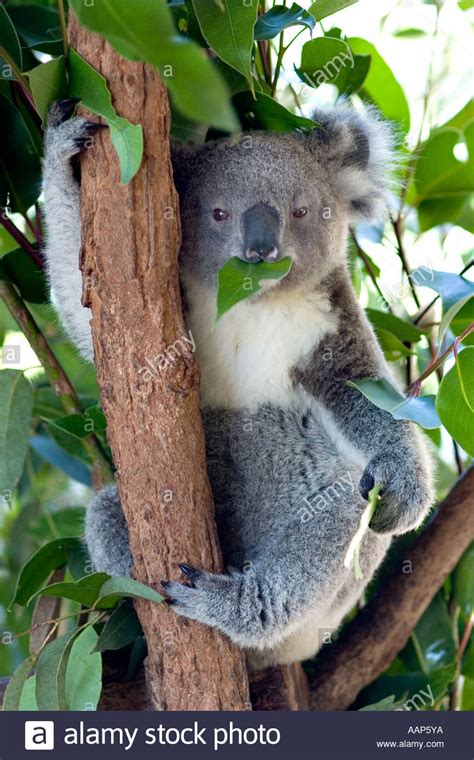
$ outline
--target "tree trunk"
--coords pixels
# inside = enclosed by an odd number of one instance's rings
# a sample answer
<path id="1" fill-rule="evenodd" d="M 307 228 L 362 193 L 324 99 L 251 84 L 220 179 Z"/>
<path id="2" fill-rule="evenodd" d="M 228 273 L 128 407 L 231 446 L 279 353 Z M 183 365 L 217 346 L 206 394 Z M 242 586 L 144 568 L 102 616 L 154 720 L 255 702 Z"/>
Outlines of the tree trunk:
<path id="1" fill-rule="evenodd" d="M 348 626 L 335 645 L 323 651 L 311 681 L 311 710 L 345 710 L 352 704 L 361 690 L 381 674 L 405 645 L 411 632 L 432 599 L 474 538 L 474 468 L 471 468 L 457 483 L 441 505 L 436 516 L 423 532 L 403 559 L 402 566 L 384 584 L 380 591 Z"/>
<path id="2" fill-rule="evenodd" d="M 178 254 L 180 243 L 178 200 L 173 184 L 168 137 L 170 116 L 167 95 L 155 69 L 123 59 L 103 39 L 80 27 L 71 13 L 70 42 L 86 60 L 106 77 L 117 113 L 143 126 L 145 145 L 143 164 L 134 179 L 126 186 L 119 184 L 118 162 L 105 129 L 82 159 L 82 226 L 84 290 L 84 303 L 92 308 L 92 330 L 101 399 L 108 425 L 108 437 L 117 469 L 116 478 L 129 531 L 135 578 L 159 590 L 161 579 L 183 579 L 177 566 L 180 561 L 213 571 L 222 570 L 211 493 L 206 472 L 204 439 L 199 410 L 199 374 L 194 356 L 182 339 L 186 334 L 182 316 L 178 276 Z M 140 601 L 135 604 L 148 644 L 146 671 L 152 706 L 159 710 L 250 710 L 244 657 L 225 637 L 206 627 L 177 616 L 169 607 Z M 174 346 L 173 355 L 148 383 L 139 370 Z"/>

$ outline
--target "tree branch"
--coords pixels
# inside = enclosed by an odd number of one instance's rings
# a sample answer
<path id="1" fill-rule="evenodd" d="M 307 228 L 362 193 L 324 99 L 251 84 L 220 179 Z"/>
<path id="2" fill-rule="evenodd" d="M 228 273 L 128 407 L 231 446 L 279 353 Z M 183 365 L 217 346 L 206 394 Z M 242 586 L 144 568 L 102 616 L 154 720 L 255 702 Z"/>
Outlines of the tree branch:
<path id="1" fill-rule="evenodd" d="M 347 627 L 334 646 L 323 649 L 310 684 L 312 710 L 345 710 L 353 703 L 360 691 L 383 672 L 406 643 L 412 630 L 427 607 L 474 537 L 474 468 L 471 467 L 459 480 L 440 506 L 439 511 L 417 540 L 403 560 L 403 569 L 411 568 L 411 574 L 397 569 L 379 592 Z"/>

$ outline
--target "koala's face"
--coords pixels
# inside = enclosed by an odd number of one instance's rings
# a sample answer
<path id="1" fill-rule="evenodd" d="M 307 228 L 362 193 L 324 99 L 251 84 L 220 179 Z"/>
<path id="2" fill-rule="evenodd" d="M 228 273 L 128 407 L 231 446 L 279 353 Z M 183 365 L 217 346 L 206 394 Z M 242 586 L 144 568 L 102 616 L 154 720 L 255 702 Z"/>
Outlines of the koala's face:
<path id="1" fill-rule="evenodd" d="M 265 290 L 313 287 L 343 260 L 347 226 L 356 200 L 360 207 L 360 188 L 355 199 L 348 199 L 333 175 L 337 169 L 344 170 L 343 155 L 338 156 L 339 168 L 332 156 L 334 145 L 328 149 L 328 138 L 288 134 L 253 133 L 208 144 L 194 151 L 184 151 L 174 155 L 175 179 L 180 196 L 182 231 L 181 267 L 183 271 L 211 287 L 217 287 L 217 272 L 233 256 L 248 262 L 276 261 L 289 255 L 294 260 L 290 274 L 283 279 L 262 281 Z M 352 160 L 357 173 L 362 160 L 366 163 L 367 156 L 356 155 Z M 343 151 L 354 150 L 354 140 L 348 146 L 346 138 Z"/>

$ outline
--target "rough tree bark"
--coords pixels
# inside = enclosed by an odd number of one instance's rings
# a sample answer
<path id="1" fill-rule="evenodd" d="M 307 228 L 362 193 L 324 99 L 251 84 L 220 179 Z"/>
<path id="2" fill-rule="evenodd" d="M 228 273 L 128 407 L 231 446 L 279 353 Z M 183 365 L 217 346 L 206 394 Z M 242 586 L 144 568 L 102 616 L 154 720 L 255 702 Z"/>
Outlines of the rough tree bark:
<path id="1" fill-rule="evenodd" d="M 403 569 L 397 570 L 346 629 L 341 637 L 331 648 L 325 649 L 310 683 L 310 707 L 314 710 L 345 710 L 352 704 L 361 690 L 381 674 L 407 642 L 409 635 L 432 599 L 469 545 L 474 539 L 474 468 L 471 468 L 457 483 L 441 505 L 436 516 L 423 532 L 403 559 Z"/>
<path id="2" fill-rule="evenodd" d="M 198 399 L 199 372 L 193 355 L 182 343 L 167 367 L 146 383 L 139 370 L 185 335 L 178 282 L 179 221 L 177 197 L 173 186 L 168 137 L 169 113 L 167 95 L 155 69 L 121 58 L 103 39 L 82 28 L 72 16 L 69 30 L 71 42 L 81 55 L 106 77 L 118 113 L 143 126 L 145 143 L 144 160 L 138 173 L 127 186 L 120 185 L 117 159 L 104 129 L 81 163 L 82 191 L 84 303 L 91 307 L 94 348 L 102 403 L 108 423 L 108 437 L 117 469 L 116 478 L 129 530 L 135 578 L 160 590 L 160 579 L 183 579 L 176 564 L 182 562 L 215 571 L 223 569 L 215 528 L 212 499 L 206 472 L 204 442 Z M 250 708 L 244 656 L 224 637 L 201 625 L 176 616 L 166 605 L 153 605 L 141 600 L 135 605 L 148 642 L 147 681 L 154 710 L 244 710 Z"/>

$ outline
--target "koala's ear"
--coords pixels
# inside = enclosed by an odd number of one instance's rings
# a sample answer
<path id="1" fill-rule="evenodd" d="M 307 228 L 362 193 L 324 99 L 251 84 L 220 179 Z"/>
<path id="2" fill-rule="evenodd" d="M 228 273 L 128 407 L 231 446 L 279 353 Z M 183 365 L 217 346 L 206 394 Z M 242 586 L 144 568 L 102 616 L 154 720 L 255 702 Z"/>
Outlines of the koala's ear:
<path id="1" fill-rule="evenodd" d="M 338 194 L 347 204 L 351 222 L 374 221 L 386 215 L 389 196 L 395 185 L 393 175 L 396 164 L 393 148 L 395 136 L 389 126 L 378 117 L 374 109 L 368 109 L 362 115 L 350 107 L 338 106 L 339 107 L 317 109 L 312 117 L 320 126 L 313 131 L 310 138 L 312 150 L 316 152 L 319 163 L 327 166 L 329 180 Z"/>
<path id="2" fill-rule="evenodd" d="M 170 143 L 171 147 L 171 156 L 173 168 L 174 183 L 178 193 L 184 192 L 188 178 L 191 173 L 191 169 L 192 159 L 196 149 L 192 146 L 171 137 Z"/>

